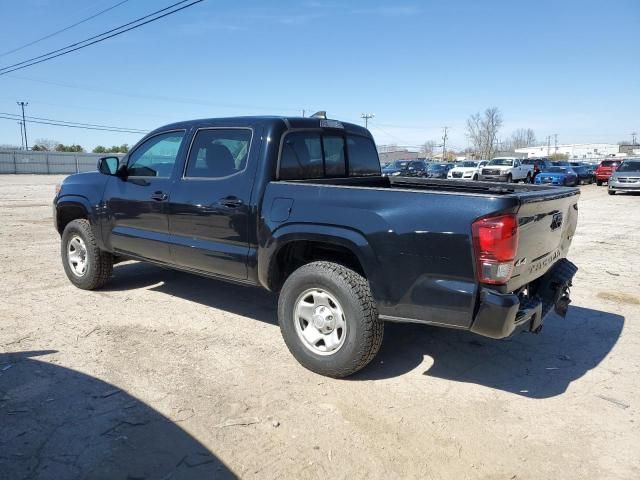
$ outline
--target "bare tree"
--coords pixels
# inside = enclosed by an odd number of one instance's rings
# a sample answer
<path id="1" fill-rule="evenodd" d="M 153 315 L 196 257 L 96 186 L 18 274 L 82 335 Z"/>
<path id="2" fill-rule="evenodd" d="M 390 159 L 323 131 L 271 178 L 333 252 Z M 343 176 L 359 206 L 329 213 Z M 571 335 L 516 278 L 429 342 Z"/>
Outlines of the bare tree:
<path id="1" fill-rule="evenodd" d="M 534 131 L 531 129 L 527 129 L 521 128 L 513 131 L 511 135 L 510 142 L 511 149 L 523 148 L 535 145 L 536 141 L 536 137 Z"/>
<path id="2" fill-rule="evenodd" d="M 436 142 L 429 140 L 430 141 L 425 141 L 421 146 L 420 150 L 422 155 L 423 155 L 427 158 L 431 158 L 433 155 L 434 150 L 436 146 Z"/>
<path id="3" fill-rule="evenodd" d="M 48 151 L 54 151 L 59 143 L 61 143 L 56 140 L 49 139 L 43 138 L 39 138 L 41 139 L 36 139 L 34 143 L 33 150 Z"/>
<path id="4" fill-rule="evenodd" d="M 478 113 L 471 115 L 467 121 L 466 132 L 468 138 L 473 146 L 478 158 L 486 159 L 490 159 L 497 150 L 497 137 L 503 122 L 501 111 L 496 107 L 492 107 L 486 109 L 482 115 Z"/>

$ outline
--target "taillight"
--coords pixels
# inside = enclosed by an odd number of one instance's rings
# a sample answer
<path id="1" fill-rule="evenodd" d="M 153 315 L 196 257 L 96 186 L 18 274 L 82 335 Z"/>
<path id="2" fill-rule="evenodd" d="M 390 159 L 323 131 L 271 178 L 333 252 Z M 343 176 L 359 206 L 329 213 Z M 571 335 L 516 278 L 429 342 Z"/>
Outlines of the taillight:
<path id="1" fill-rule="evenodd" d="M 476 221 L 472 224 L 472 233 L 474 249 L 476 260 L 478 281 L 482 283 L 497 284 L 505 284 L 512 275 L 518 243 L 518 222 L 515 214 L 507 214 L 498 216 L 483 218 Z"/>

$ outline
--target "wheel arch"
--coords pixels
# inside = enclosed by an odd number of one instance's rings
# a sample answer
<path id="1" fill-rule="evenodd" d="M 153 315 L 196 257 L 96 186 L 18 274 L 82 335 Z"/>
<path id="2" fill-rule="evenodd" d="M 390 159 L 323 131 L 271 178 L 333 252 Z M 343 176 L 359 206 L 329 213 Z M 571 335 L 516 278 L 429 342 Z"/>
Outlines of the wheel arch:
<path id="1" fill-rule="evenodd" d="M 258 275 L 261 284 L 270 290 L 277 292 L 288 276 L 296 269 L 305 264 L 320 260 L 327 260 L 342 264 L 356 271 L 365 277 L 369 282 L 374 298 L 378 299 L 384 297 L 383 285 L 378 276 L 380 271 L 377 259 L 371 246 L 365 236 L 359 232 L 349 228 L 326 225 L 290 224 L 274 232 L 269 245 L 260 250 L 258 265 Z"/>

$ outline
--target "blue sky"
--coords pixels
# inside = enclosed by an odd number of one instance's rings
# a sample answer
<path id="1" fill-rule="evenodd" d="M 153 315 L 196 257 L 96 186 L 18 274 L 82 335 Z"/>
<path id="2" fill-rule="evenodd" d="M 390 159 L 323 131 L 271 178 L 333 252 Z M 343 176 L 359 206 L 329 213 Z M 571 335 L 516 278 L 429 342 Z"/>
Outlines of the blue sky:
<path id="1" fill-rule="evenodd" d="M 503 139 L 517 128 L 533 128 L 539 140 L 557 133 L 559 143 L 610 142 L 631 138 L 629 132 L 640 131 L 640 0 L 437 1 L 258 1 L 206 0 L 196 6 L 152 24 L 60 58 L 0 77 L 0 112 L 18 113 L 17 100 L 28 100 L 27 114 L 47 118 L 148 129 L 181 119 L 237 115 L 266 114 L 293 115 L 323 109 L 333 118 L 360 122 L 360 112 L 376 113 L 370 127 L 379 144 L 417 145 L 427 140 L 439 141 L 443 125 L 449 126 L 450 145 L 463 149 L 467 144 L 463 126 L 469 114 L 497 105 L 504 115 Z M 0 2 L 0 54 L 116 4 L 118 0 L 24 0 Z M 132 0 L 95 19 L 35 45 L 0 58 L 0 68 L 93 35 L 170 4 L 176 0 Z M 30 124 L 29 140 L 45 137 L 92 148 L 97 144 L 135 143 L 141 136 Z M 19 144 L 19 127 L 15 121 L 0 120 L 0 144 Z"/>

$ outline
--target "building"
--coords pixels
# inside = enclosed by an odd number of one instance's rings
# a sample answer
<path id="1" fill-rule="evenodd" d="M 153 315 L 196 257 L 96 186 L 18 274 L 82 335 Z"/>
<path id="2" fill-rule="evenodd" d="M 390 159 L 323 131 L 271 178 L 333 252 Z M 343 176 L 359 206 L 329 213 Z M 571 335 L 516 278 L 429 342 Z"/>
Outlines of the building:
<path id="1" fill-rule="evenodd" d="M 378 149 L 379 157 L 381 164 L 383 164 L 394 161 L 399 160 L 417 160 L 424 159 L 424 155 L 417 151 L 411 151 L 407 149 L 391 150 L 386 150 L 383 146 L 379 146 Z"/>
<path id="2" fill-rule="evenodd" d="M 605 157 L 620 155 L 620 146 L 617 144 L 596 143 L 592 144 L 568 144 L 547 146 L 546 145 L 516 149 L 514 152 L 524 154 L 529 158 L 536 157 L 547 157 L 554 154 L 562 154 L 567 155 L 569 159 L 581 160 L 598 159 Z"/>
<path id="3" fill-rule="evenodd" d="M 620 151 L 620 153 L 624 153 L 628 156 L 640 156 L 640 144 L 621 144 L 619 145 Z"/>

